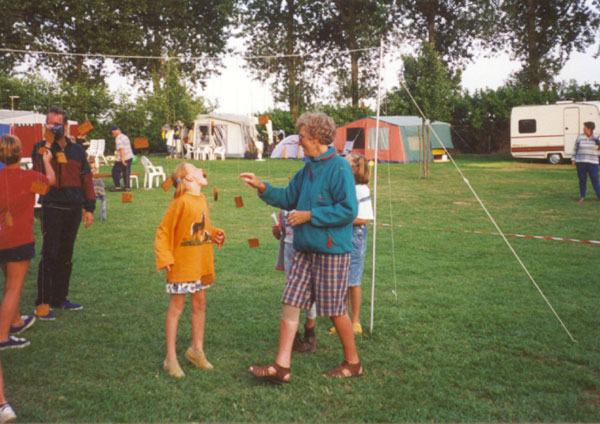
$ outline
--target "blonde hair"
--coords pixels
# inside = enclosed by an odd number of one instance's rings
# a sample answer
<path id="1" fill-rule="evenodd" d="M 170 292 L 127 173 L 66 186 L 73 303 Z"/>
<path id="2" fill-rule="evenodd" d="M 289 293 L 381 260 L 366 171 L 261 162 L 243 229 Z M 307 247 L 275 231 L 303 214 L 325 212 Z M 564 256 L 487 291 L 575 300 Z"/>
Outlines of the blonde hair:
<path id="1" fill-rule="evenodd" d="M 185 165 L 188 163 L 184 162 L 176 167 L 173 171 L 170 177 L 173 183 L 175 190 L 174 198 L 178 197 L 185 193 L 185 186 L 182 180 L 187 176 L 188 172 Z"/>
<path id="2" fill-rule="evenodd" d="M 320 144 L 329 145 L 334 141 L 336 127 L 333 119 L 325 114 L 320 112 L 307 112 L 300 116 L 296 124 L 296 128 L 299 132 L 303 126 L 310 138 L 313 138 L 318 140 Z"/>
<path id="3" fill-rule="evenodd" d="M 9 134 L 5 134 L 0 137 L 0 160 L 6 165 L 11 165 L 20 161 L 21 157 L 22 149 L 21 141 L 17 136 Z"/>
<path id="4" fill-rule="evenodd" d="M 354 167 L 353 172 L 356 184 L 368 184 L 370 177 L 370 173 L 367 160 L 362 154 L 356 153 L 350 153 L 348 156 L 353 167 Z"/>

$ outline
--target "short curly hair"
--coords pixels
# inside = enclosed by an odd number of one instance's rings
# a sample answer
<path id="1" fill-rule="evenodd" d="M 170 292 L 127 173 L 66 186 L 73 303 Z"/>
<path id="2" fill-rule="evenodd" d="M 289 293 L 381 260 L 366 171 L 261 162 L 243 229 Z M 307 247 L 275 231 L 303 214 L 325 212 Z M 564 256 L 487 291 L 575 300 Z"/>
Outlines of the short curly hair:
<path id="1" fill-rule="evenodd" d="M 296 129 L 300 132 L 301 127 L 304 127 L 309 136 L 318 140 L 320 144 L 327 145 L 331 144 L 334 141 L 336 128 L 333 119 L 325 114 L 320 112 L 307 112 L 300 116 L 296 124 Z"/>

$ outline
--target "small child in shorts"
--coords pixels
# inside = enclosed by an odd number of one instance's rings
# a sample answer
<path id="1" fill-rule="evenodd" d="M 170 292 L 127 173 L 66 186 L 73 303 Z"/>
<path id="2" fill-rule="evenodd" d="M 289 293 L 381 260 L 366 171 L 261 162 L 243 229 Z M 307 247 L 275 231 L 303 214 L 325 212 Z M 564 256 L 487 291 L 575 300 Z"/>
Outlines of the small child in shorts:
<path id="1" fill-rule="evenodd" d="M 272 232 L 274 237 L 280 241 L 276 269 L 280 270 L 284 269 L 286 274 L 286 279 L 289 277 L 292 259 L 295 253 L 293 246 L 293 227 L 289 224 L 288 219 L 289 211 L 281 209 L 279 216 L 279 223 L 272 226 Z M 300 332 L 297 332 L 293 342 L 292 350 L 301 353 L 314 353 L 316 350 L 316 336 L 315 332 L 316 312 L 316 305 L 314 302 L 309 309 L 305 309 L 305 328 L 304 337 L 301 336 Z M 283 268 L 281 266 L 283 261 Z"/>
<path id="2" fill-rule="evenodd" d="M 351 253 L 349 281 L 348 286 L 348 310 L 351 315 L 353 330 L 355 334 L 362 334 L 362 327 L 360 321 L 360 310 L 362 294 L 361 287 L 367 244 L 368 226 L 368 222 L 374 219 L 372 204 L 368 185 L 369 181 L 369 169 L 367 161 L 363 155 L 356 153 L 351 153 L 345 157 L 352 169 L 356 184 L 356 194 L 358 202 L 358 214 L 353 223 L 353 228 L 352 241 L 353 249 Z M 335 327 L 331 327 L 330 332 L 335 333 Z"/>
<path id="3" fill-rule="evenodd" d="M 93 183 L 95 195 L 96 199 L 100 201 L 101 205 L 100 212 L 100 221 L 103 221 L 107 219 L 107 214 L 106 210 L 107 206 L 107 201 L 105 191 L 105 185 L 104 181 L 100 178 L 93 178 Z M 98 174 L 98 168 L 95 161 L 95 157 L 89 157 L 88 160 L 92 174 L 94 175 Z"/>
<path id="4" fill-rule="evenodd" d="M 203 347 L 205 321 L 206 289 L 214 284 L 213 242 L 220 248 L 225 243 L 225 233 L 220 229 L 213 227 L 210 223 L 207 201 L 200 189 L 208 184 L 203 170 L 184 162 L 177 166 L 170 177 L 176 189 L 174 198 L 157 230 L 155 241 L 156 270 L 166 269 L 166 290 L 170 295 L 170 302 L 166 317 L 165 327 L 166 333 L 166 357 L 163 363 L 163 369 L 173 377 L 184 377 L 185 375 L 178 362 L 176 354 L 176 337 L 179 318 L 184 308 L 186 293 L 190 293 L 191 297 L 192 346 L 187 349 L 185 357 L 196 366 L 206 370 L 213 369 L 213 365 L 206 358 Z"/>

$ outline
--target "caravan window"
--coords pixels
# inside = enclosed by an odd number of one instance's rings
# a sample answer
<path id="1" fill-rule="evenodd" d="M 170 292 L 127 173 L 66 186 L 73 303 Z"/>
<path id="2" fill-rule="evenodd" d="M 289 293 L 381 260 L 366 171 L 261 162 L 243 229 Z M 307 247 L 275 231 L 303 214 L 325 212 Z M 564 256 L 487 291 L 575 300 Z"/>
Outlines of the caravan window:
<path id="1" fill-rule="evenodd" d="M 518 123 L 518 127 L 519 133 L 535 133 L 536 131 L 536 120 L 534 119 L 526 119 L 524 120 L 519 120 Z"/>
<path id="2" fill-rule="evenodd" d="M 353 141 L 353 149 L 364 149 L 364 128 L 347 128 L 346 141 Z"/>

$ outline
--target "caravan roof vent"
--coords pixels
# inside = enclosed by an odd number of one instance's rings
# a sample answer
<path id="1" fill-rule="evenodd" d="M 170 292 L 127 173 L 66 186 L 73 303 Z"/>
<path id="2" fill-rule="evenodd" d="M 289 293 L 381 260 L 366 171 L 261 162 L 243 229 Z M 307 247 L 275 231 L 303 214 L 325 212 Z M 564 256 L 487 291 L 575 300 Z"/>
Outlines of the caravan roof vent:
<path id="1" fill-rule="evenodd" d="M 575 103 L 571 100 L 566 100 L 562 101 L 557 101 L 556 104 L 570 104 Z"/>

